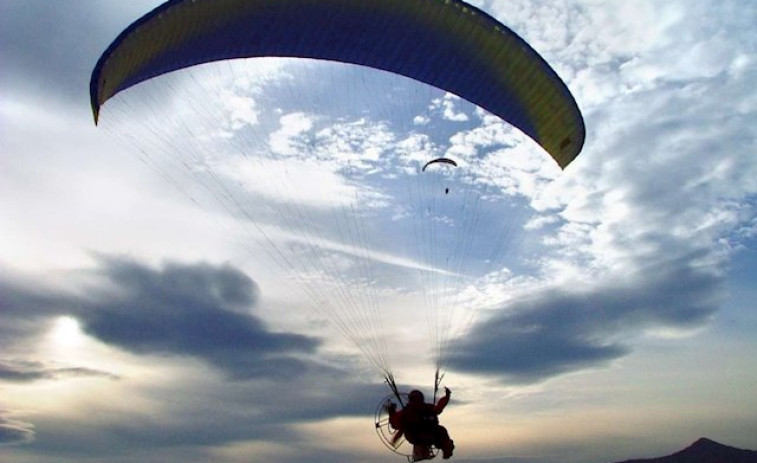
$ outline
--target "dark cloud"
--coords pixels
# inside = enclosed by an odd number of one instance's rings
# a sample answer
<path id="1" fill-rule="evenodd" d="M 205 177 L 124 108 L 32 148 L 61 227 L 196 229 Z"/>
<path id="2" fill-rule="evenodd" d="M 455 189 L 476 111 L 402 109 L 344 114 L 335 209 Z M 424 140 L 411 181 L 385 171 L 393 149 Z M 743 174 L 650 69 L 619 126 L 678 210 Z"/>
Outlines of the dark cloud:
<path id="1" fill-rule="evenodd" d="M 23 344 L 33 344 L 38 336 L 46 329 L 51 318 L 67 314 L 65 306 L 69 306 L 69 297 L 47 286 L 44 280 L 30 281 L 4 272 L 0 272 L 0 326 L 0 351 L 6 353 L 13 347 Z"/>
<path id="2" fill-rule="evenodd" d="M 84 105 L 88 104 L 89 76 L 99 56 L 123 28 L 156 5 L 158 1 L 139 0 L 115 6 L 122 11 L 113 11 L 114 5 L 84 0 L 68 0 L 64 9 L 44 0 L 12 0 L 0 3 L 0 59 L 3 63 L 4 69 L 0 76 L 0 83 L 13 87 L 34 91 L 46 96 L 64 96 L 80 102 Z"/>
<path id="3" fill-rule="evenodd" d="M 111 433 L 123 440 L 131 440 L 135 444 L 159 447 L 191 443 L 195 445 L 216 445 L 243 440 L 259 440 L 283 442 L 295 442 L 302 437 L 291 425 L 347 416 L 371 416 L 380 399 L 389 392 L 379 382 L 369 383 L 358 382 L 355 377 L 343 373 L 331 378 L 327 370 L 310 372 L 294 381 L 281 381 L 265 384 L 251 384 L 240 389 L 222 388 L 224 396 L 216 401 L 210 394 L 201 393 L 193 398 L 192 404 L 187 403 L 181 410 L 176 409 L 171 423 L 161 423 L 159 433 L 152 427 L 146 429 L 124 422 L 109 424 Z M 210 400 L 202 406 L 196 402 Z"/>
<path id="4" fill-rule="evenodd" d="M 2 341 L 7 347 L 35 338 L 47 329 L 51 318 L 66 315 L 76 317 L 85 332 L 103 342 L 133 353 L 180 356 L 196 358 L 234 378 L 241 379 L 257 377 L 291 377 L 301 374 L 311 366 L 302 357 L 314 354 L 321 341 L 304 335 L 273 332 L 251 312 L 258 300 L 258 288 L 250 278 L 231 266 L 166 264 L 162 269 L 153 269 L 133 261 L 101 256 L 99 272 L 105 279 L 83 295 L 8 281 L 0 281 L 3 297 L 0 303 L 4 316 L 0 324 L 0 334 L 6 335 Z M 6 379 L 20 381 L 96 372 L 72 369 L 64 370 L 14 365 L 13 369 L 6 363 L 1 370 Z"/>
<path id="5" fill-rule="evenodd" d="M 240 271 L 230 266 L 168 264 L 161 269 L 152 269 L 133 261 L 110 258 L 102 258 L 103 272 L 108 282 L 106 290 L 99 290 L 86 300 L 78 301 L 76 312 L 84 331 L 102 341 L 134 353 L 178 355 L 198 358 L 236 378 L 249 378 L 259 376 L 293 376 L 307 368 L 307 363 L 297 358 L 297 354 L 312 354 L 319 344 L 319 340 L 301 335 L 272 332 L 249 311 L 258 301 L 258 289 L 254 282 Z"/>
<path id="6" fill-rule="evenodd" d="M 295 381 L 278 380 L 266 381 L 214 381 L 209 384 L 181 383 L 141 396 L 142 400 L 159 403 L 159 413 L 149 409 L 136 409 L 113 415 L 104 410 L 92 414 L 83 430 L 70 426 L 63 416 L 35 416 L 34 422 L 37 438 L 33 444 L 36 451 L 74 458 L 96 457 L 104 452 L 116 452 L 121 449 L 141 448 L 151 454 L 167 449 L 193 448 L 202 453 L 203 448 L 216 447 L 235 442 L 256 441 L 287 443 L 308 441 L 293 425 L 345 416 L 363 416 L 367 427 L 379 400 L 389 392 L 379 381 L 368 383 L 359 381 L 356 374 L 315 367 L 309 370 Z"/>
<path id="7" fill-rule="evenodd" d="M 450 357 L 452 368 L 476 373 L 495 374 L 510 382 L 528 383 L 540 381 L 559 374 L 604 364 L 629 353 L 628 340 L 644 330 L 665 328 L 688 329 L 705 323 L 717 308 L 721 277 L 716 273 L 693 265 L 696 255 L 689 258 L 666 262 L 664 266 L 646 268 L 620 282 L 607 282 L 605 286 L 579 291 L 568 288 L 556 288 L 519 300 L 485 320 L 460 341 Z"/>
<path id="8" fill-rule="evenodd" d="M 117 376 L 107 372 L 87 368 L 75 367 L 49 367 L 40 362 L 19 360 L 6 361 L 0 360 L 0 381 L 17 382 L 30 382 L 40 380 L 52 380 L 81 377 L 102 377 L 112 379 L 118 379 Z"/>
<path id="9" fill-rule="evenodd" d="M 34 440 L 35 433 L 31 424 L 13 419 L 6 414 L 8 413 L 0 409 L 0 446 L 20 444 L 28 443 Z"/>
<path id="10" fill-rule="evenodd" d="M 271 442 L 293 441 L 302 438 L 291 424 L 343 416 L 371 416 L 378 400 L 388 393 L 379 381 L 362 382 L 349 364 L 356 359 L 334 359 L 317 355 L 318 340 L 303 336 L 271 331 L 251 313 L 258 301 L 258 288 L 250 278 L 231 266 L 168 264 L 156 269 L 127 259 L 101 257 L 95 273 L 105 278 L 85 291 L 64 293 L 50 288 L 32 291 L 29 286 L 6 280 L 1 283 L 11 297 L 4 299 L 4 306 L 13 317 L 0 317 L 0 327 L 18 323 L 24 315 L 38 322 L 24 325 L 27 335 L 43 331 L 50 325 L 42 322 L 63 315 L 75 317 L 84 331 L 106 343 L 139 354 L 196 358 L 234 378 L 257 379 L 253 381 L 219 381 L 209 378 L 210 385 L 190 381 L 145 391 L 143 399 L 161 404 L 161 414 L 134 409 L 132 419 L 106 414 L 91 417 L 97 428 L 78 429 L 60 417 L 39 415 L 34 418 L 34 451 L 78 458 L 98 455 L 107 449 L 137 447 L 148 449 L 213 446 L 239 441 L 260 440 Z M 0 380 L 18 385 L 39 380 L 58 380 L 92 375 L 115 378 L 107 373 L 84 368 L 51 366 L 36 360 L 13 359 L 0 362 Z M 1 423 L 4 441 L 23 442 L 32 439 L 31 427 L 7 420 Z"/>

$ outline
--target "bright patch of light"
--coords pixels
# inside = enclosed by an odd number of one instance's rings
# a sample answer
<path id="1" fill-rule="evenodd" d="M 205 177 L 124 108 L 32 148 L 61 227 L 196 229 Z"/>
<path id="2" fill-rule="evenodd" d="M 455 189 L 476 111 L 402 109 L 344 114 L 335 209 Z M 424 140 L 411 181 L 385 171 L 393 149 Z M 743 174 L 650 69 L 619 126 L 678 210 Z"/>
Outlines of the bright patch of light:
<path id="1" fill-rule="evenodd" d="M 60 316 L 55 322 L 51 335 L 51 337 L 56 346 L 65 347 L 73 347 L 81 345 L 85 341 L 85 337 L 81 330 L 78 322 L 75 318 L 68 316 Z"/>
<path id="2" fill-rule="evenodd" d="M 355 187 L 346 183 L 343 178 L 328 165 L 311 160 L 288 159 L 269 161 L 262 165 L 248 160 L 237 160 L 224 168 L 223 172 L 243 186 L 250 193 L 269 198 L 274 198 L 280 201 L 324 208 L 341 206 L 352 202 L 358 193 Z"/>
<path id="3" fill-rule="evenodd" d="M 281 128 L 271 134 L 269 142 L 272 152 L 284 156 L 294 156 L 301 152 L 300 146 L 302 142 L 299 141 L 300 137 L 311 129 L 313 125 L 313 120 L 307 115 L 298 112 L 282 116 L 280 119 Z"/>

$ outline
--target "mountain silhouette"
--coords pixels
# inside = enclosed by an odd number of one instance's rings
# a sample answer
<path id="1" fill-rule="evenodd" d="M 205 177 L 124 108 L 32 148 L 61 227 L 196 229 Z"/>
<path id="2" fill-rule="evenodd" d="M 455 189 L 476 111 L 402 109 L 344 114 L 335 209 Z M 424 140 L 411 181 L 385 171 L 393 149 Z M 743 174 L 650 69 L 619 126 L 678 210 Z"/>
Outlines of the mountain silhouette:
<path id="1" fill-rule="evenodd" d="M 706 438 L 700 438 L 690 446 L 682 450 L 670 455 L 656 458 L 627 460 L 619 463 L 757 463 L 757 451 L 739 449 L 721 444 Z"/>

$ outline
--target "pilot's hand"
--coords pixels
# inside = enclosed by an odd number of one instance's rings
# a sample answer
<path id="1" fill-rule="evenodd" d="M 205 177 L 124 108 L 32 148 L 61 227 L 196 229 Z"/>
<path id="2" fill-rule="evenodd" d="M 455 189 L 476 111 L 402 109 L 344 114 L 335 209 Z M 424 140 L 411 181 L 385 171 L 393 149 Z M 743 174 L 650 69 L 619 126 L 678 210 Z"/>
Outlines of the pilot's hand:
<path id="1" fill-rule="evenodd" d="M 450 397 L 451 395 L 451 390 L 447 387 L 445 387 L 445 391 L 446 397 Z"/>

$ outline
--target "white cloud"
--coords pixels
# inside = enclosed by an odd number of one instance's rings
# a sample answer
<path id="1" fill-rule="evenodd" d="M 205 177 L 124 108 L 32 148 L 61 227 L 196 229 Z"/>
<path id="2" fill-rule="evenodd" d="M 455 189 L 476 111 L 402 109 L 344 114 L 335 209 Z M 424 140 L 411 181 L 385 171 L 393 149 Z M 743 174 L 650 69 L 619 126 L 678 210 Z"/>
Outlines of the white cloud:
<path id="1" fill-rule="evenodd" d="M 446 93 L 442 98 L 434 99 L 428 109 L 433 113 L 440 113 L 443 119 L 456 122 L 464 122 L 469 120 L 468 115 L 461 111 L 458 111 L 456 105 L 461 99 L 455 95 L 448 93 Z M 425 122 L 425 119 L 420 119 L 420 122 Z"/>
<path id="2" fill-rule="evenodd" d="M 420 170 L 428 161 L 439 157 L 439 147 L 435 145 L 428 135 L 423 133 L 412 133 L 403 139 L 397 141 L 394 145 L 394 151 L 397 155 L 397 160 L 401 165 L 406 166 L 405 173 L 411 175 L 418 173 Z"/>
<path id="3" fill-rule="evenodd" d="M 733 31 L 747 26 L 739 15 L 717 15 L 715 10 L 735 7 L 702 1 L 689 9 L 672 3 L 652 11 L 652 4 L 633 5 L 633 12 L 623 3 L 586 2 L 572 17 L 595 35 L 593 39 L 585 32 L 577 34 L 561 57 L 581 69 L 567 84 L 575 91 L 580 105 L 584 106 L 588 132 L 587 144 L 578 159 L 531 203 L 540 212 L 558 211 L 565 222 L 546 244 L 555 247 L 556 255 L 543 263 L 567 271 L 557 258 L 619 272 L 702 248 L 721 258 L 717 239 L 745 218 L 734 211 L 733 203 L 756 188 L 745 172 L 755 172 L 756 164 L 750 161 L 748 144 L 755 139 L 755 131 L 743 123 L 754 113 L 754 105 L 734 96 L 742 93 L 748 75 L 754 75 L 754 68 L 741 54 L 743 37 Z M 739 118 L 731 116 L 733 110 L 740 114 Z M 545 223 L 542 217 L 532 225 Z"/>
<path id="4" fill-rule="evenodd" d="M 235 94 L 228 89 L 224 89 L 219 96 L 221 103 L 230 116 L 232 130 L 238 130 L 244 127 L 245 125 L 254 126 L 259 123 L 259 113 L 256 109 L 256 103 L 253 98 L 246 96 L 240 96 Z"/>
<path id="5" fill-rule="evenodd" d="M 237 159 L 219 167 L 221 173 L 242 185 L 247 192 L 274 202 L 285 202 L 323 208 L 339 208 L 354 203 L 358 193 L 357 187 L 346 182 L 342 176 L 335 172 L 331 165 L 312 159 L 282 158 L 284 159 L 258 160 Z"/>
<path id="6" fill-rule="evenodd" d="M 273 153 L 284 156 L 293 156 L 302 155 L 303 151 L 307 152 L 307 140 L 303 139 L 303 136 L 312 129 L 314 123 L 312 117 L 300 112 L 282 115 L 279 120 L 280 124 L 280 128 L 270 134 L 269 141 L 269 145 Z"/>
<path id="7" fill-rule="evenodd" d="M 372 121 L 364 118 L 351 121 L 338 121 L 318 131 L 316 135 L 317 141 L 317 148 L 316 153 L 319 158 L 337 163 L 341 168 L 357 174 L 367 174 L 379 172 L 387 161 L 387 151 L 393 147 L 395 136 L 386 124 Z"/>
<path id="8" fill-rule="evenodd" d="M 559 175 L 559 169 L 551 158 L 529 138 L 498 118 L 479 111 L 483 123 L 472 129 L 455 133 L 450 139 L 450 145 L 444 155 L 457 159 L 459 164 L 463 165 L 477 183 L 495 186 L 505 195 L 520 195 L 533 199 L 552 181 Z"/>
<path id="9" fill-rule="evenodd" d="M 430 122 L 430 118 L 426 116 L 420 115 L 418 115 L 413 118 L 413 123 L 416 125 L 425 125 L 429 123 Z"/>

